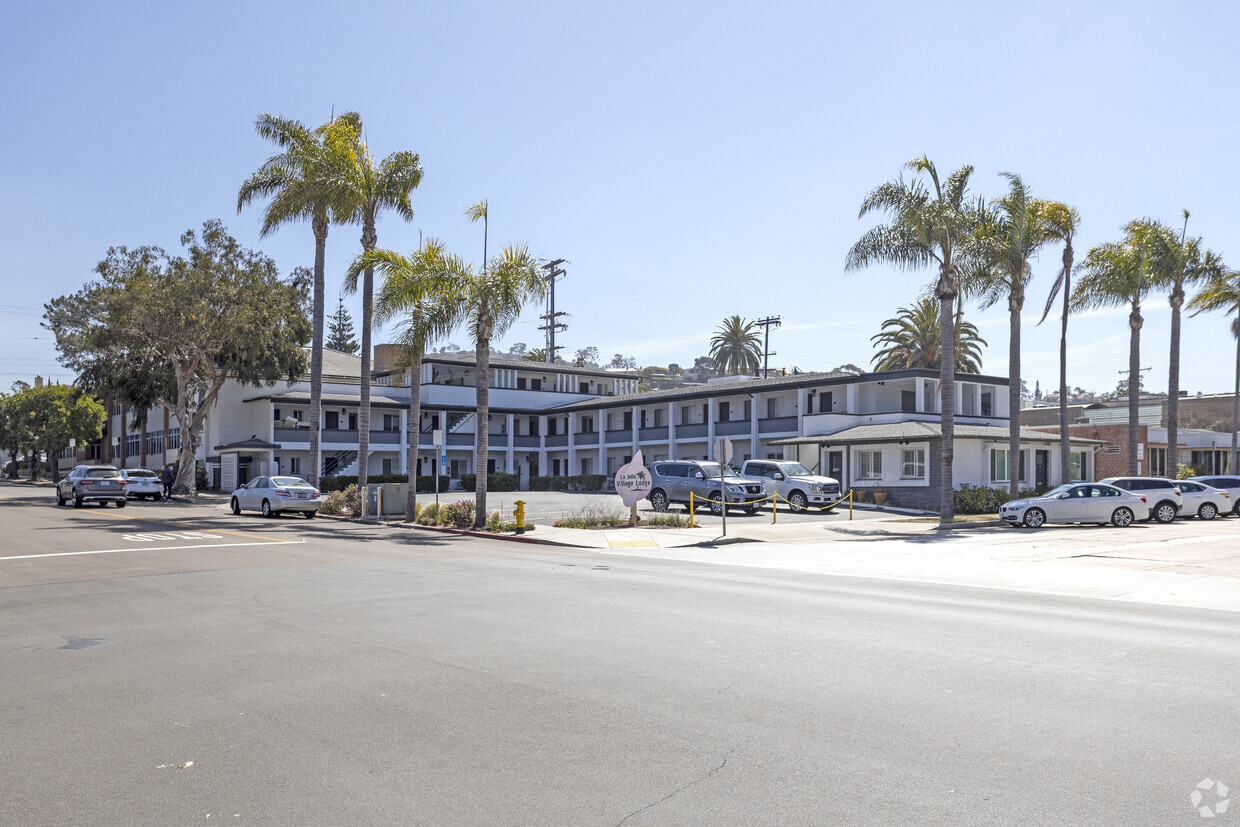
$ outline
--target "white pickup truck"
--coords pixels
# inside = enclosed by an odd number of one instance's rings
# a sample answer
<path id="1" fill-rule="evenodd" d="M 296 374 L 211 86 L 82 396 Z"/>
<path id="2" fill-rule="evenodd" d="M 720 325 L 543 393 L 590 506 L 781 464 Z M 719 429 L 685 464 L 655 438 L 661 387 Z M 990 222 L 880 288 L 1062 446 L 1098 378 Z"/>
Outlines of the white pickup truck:
<path id="1" fill-rule="evenodd" d="M 828 513 L 840 499 L 841 491 L 839 482 L 832 478 L 813 474 L 799 462 L 783 460 L 747 460 L 740 471 L 742 476 L 762 480 L 766 495 L 777 494 L 788 503 L 793 511 L 803 511 L 810 507 L 819 508 Z"/>

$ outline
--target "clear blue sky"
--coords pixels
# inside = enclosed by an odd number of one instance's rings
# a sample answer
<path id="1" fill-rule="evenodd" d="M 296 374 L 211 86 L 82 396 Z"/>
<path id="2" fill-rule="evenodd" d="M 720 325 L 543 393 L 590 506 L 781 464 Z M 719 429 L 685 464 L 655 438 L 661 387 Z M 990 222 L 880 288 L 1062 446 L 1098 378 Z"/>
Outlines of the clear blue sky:
<path id="1" fill-rule="evenodd" d="M 291 225 L 260 241 L 258 208 L 236 214 L 237 187 L 272 151 L 253 131 L 254 116 L 267 111 L 317 124 L 345 108 L 362 112 L 373 152 L 417 151 L 425 169 L 412 224 L 388 216 L 379 225 L 379 245 L 410 252 L 423 232 L 478 260 L 482 231 L 460 215 L 473 200 L 490 199 L 491 243 L 525 242 L 537 256 L 569 260 L 556 304 L 570 315 L 562 345 L 636 356 L 640 364 L 693 363 L 724 316 L 781 315 L 785 324 L 772 334 L 773 364 L 810 370 L 871 362 L 870 336 L 933 277 L 880 268 L 845 274 L 845 252 L 872 222 L 856 218 L 862 197 L 914 155 L 927 154 L 945 171 L 971 162 L 976 190 L 993 198 L 1003 190 L 999 171 L 1018 171 L 1037 195 L 1073 203 L 1084 217 L 1078 257 L 1137 216 L 1176 222 L 1183 207 L 1193 211 L 1189 229 L 1234 266 L 1240 265 L 1235 158 L 1240 129 L 1233 47 L 1240 14 L 1231 3 L 1075 3 L 849 3 L 330 3 L 308 0 L 294 3 L 17 4 L 8 10 L 0 70 L 6 125 L 0 133 L 0 323 L 0 389 L 36 373 L 71 382 L 39 320 L 45 300 L 80 288 L 110 245 L 156 244 L 174 250 L 181 232 L 218 216 L 244 242 L 272 254 L 284 272 L 313 262 L 310 227 Z M 1112 389 L 1127 363 L 1126 313 L 1117 310 L 1072 319 L 1069 384 L 1099 390 Z M 1182 387 L 1192 392 L 1229 392 L 1235 348 L 1223 316 L 1185 322 Z M 1025 317 L 1024 376 L 1048 389 L 1057 384 L 1057 324 L 1034 325 L 1061 254 L 1052 248 L 1037 263 Z M 1148 302 L 1142 359 L 1149 389 L 1166 388 L 1169 313 L 1164 296 Z M 333 307 L 343 271 L 360 246 L 357 227 L 333 227 L 328 242 L 328 306 Z M 1007 312 L 969 312 L 988 340 L 984 371 L 1007 374 Z M 534 307 L 500 344 L 543 345 Z M 468 348 L 463 330 L 450 340 Z"/>

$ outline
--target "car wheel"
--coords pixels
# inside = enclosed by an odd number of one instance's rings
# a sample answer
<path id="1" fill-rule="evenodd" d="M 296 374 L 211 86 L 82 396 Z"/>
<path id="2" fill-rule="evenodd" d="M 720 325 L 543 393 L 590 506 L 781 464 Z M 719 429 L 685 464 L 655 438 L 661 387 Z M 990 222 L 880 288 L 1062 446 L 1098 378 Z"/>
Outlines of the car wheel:
<path id="1" fill-rule="evenodd" d="M 723 514 L 724 505 L 723 505 L 721 493 L 716 491 L 711 494 L 709 498 L 711 503 L 710 507 L 712 514 L 719 516 Z"/>
<path id="2" fill-rule="evenodd" d="M 800 491 L 794 491 L 789 495 L 788 502 L 791 510 L 798 513 L 806 510 L 807 504 L 807 499 L 804 493 Z"/>
<path id="3" fill-rule="evenodd" d="M 57 506 L 60 507 L 64 505 L 66 500 L 57 493 Z"/>
<path id="4" fill-rule="evenodd" d="M 660 489 L 655 489 L 651 493 L 649 498 L 653 509 L 659 512 L 663 512 L 667 511 L 668 505 L 668 500 L 664 491 Z"/>
<path id="5" fill-rule="evenodd" d="M 238 499 L 235 497 L 233 497 L 230 504 L 231 510 L 234 515 L 241 515 L 241 508 Z"/>
<path id="6" fill-rule="evenodd" d="M 1044 525 L 1046 516 L 1044 512 L 1038 508 L 1030 508 L 1024 513 L 1022 523 L 1029 528 L 1039 528 Z"/>
<path id="7" fill-rule="evenodd" d="M 1118 527 L 1127 527 L 1131 525 L 1134 520 L 1134 514 L 1128 507 L 1120 507 L 1114 511 L 1111 520 L 1112 524 Z"/>
<path id="8" fill-rule="evenodd" d="M 117 508 L 124 508 L 127 504 L 127 499 L 121 499 L 116 501 Z"/>
<path id="9" fill-rule="evenodd" d="M 1202 520 L 1208 521 L 1214 519 L 1217 514 L 1217 509 L 1212 503 L 1205 503 L 1200 506 L 1197 516 Z"/>
<path id="10" fill-rule="evenodd" d="M 73 504 L 75 508 L 80 508 L 83 506 L 84 502 L 83 498 L 79 497 L 75 497 Z"/>
<path id="11" fill-rule="evenodd" d="M 1176 509 L 1174 504 L 1168 501 L 1160 502 L 1155 508 L 1154 513 L 1155 521 L 1162 524 L 1168 524 L 1173 523 L 1176 517 Z"/>
<path id="12" fill-rule="evenodd" d="M 274 513 L 271 508 L 270 504 L 268 500 L 264 499 L 261 506 L 261 511 L 263 516 L 269 518 L 274 517 Z"/>
<path id="13" fill-rule="evenodd" d="M 306 519 L 314 519 L 316 515 L 316 511 L 306 511 L 308 512 L 303 512 Z"/>

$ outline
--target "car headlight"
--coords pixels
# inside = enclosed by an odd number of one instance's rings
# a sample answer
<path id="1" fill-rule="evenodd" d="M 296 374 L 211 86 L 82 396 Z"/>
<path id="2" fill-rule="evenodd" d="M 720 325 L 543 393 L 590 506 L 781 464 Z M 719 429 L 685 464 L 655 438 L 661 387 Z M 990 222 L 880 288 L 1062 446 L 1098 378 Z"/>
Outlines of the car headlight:
<path id="1" fill-rule="evenodd" d="M 743 493 L 743 488 L 739 485 L 730 484 L 725 487 L 729 493 L 738 494 Z"/>

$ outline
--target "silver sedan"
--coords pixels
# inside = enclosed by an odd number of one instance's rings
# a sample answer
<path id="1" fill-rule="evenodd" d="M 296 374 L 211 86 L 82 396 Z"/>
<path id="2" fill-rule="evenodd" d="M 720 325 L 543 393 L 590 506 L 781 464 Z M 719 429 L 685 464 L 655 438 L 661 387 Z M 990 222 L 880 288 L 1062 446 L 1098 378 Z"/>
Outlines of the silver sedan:
<path id="1" fill-rule="evenodd" d="M 284 512 L 302 513 L 306 518 L 313 518 L 322 504 L 320 491 L 301 478 L 290 476 L 260 476 L 234 491 L 230 502 L 232 513 L 239 514 L 244 510 L 258 511 L 269 518 Z"/>
<path id="2" fill-rule="evenodd" d="M 1103 525 L 1109 522 L 1116 526 L 1127 527 L 1135 520 L 1145 520 L 1149 518 L 1151 507 L 1144 496 L 1110 485 L 1098 483 L 1064 484 L 1040 496 L 1011 501 L 1001 506 L 999 514 L 1001 519 L 1013 526 L 1040 527 L 1046 523 L 1095 523 Z"/>

